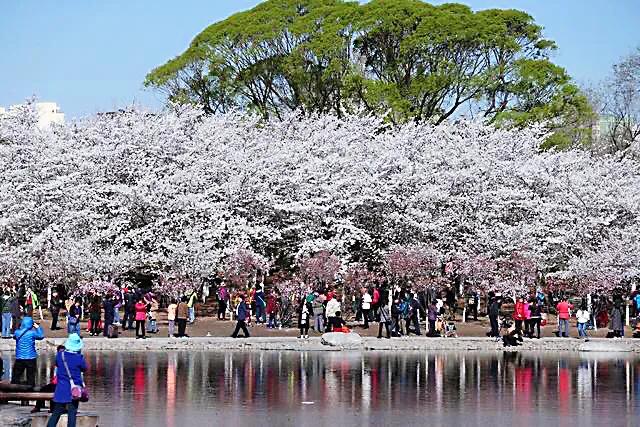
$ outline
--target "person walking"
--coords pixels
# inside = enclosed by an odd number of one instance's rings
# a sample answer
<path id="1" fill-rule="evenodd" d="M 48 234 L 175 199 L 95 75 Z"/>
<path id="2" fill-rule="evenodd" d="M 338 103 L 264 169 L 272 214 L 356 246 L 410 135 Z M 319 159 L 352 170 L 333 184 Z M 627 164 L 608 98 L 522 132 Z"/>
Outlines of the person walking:
<path id="1" fill-rule="evenodd" d="M 237 322 L 234 331 L 231 336 L 233 338 L 238 338 L 238 333 L 242 330 L 245 338 L 251 337 L 246 325 L 246 321 L 249 312 L 246 304 L 244 295 L 239 295 L 240 302 L 237 306 L 237 311 L 236 318 Z"/>
<path id="2" fill-rule="evenodd" d="M 587 330 L 587 324 L 590 319 L 590 314 L 585 305 L 582 305 L 576 313 L 577 322 L 577 326 L 579 338 L 583 338 L 588 339 Z"/>
<path id="3" fill-rule="evenodd" d="M 189 315 L 189 310 L 187 302 L 187 297 L 182 297 L 181 301 L 177 304 L 176 313 L 176 318 L 178 326 L 178 338 L 187 337 L 186 331 L 186 327 Z"/>
<path id="4" fill-rule="evenodd" d="M 134 307 L 135 312 L 136 332 L 136 339 L 146 339 L 146 330 L 145 326 L 147 314 L 147 305 L 142 297 L 140 297 Z"/>
<path id="5" fill-rule="evenodd" d="M 368 289 L 364 288 L 362 290 L 362 301 L 361 305 L 364 324 L 363 326 L 364 330 L 369 328 L 369 319 L 372 301 L 371 295 Z"/>
<path id="6" fill-rule="evenodd" d="M 226 320 L 226 312 L 228 304 L 229 294 L 227 287 L 223 283 L 218 290 L 217 294 L 218 304 L 218 310 L 217 314 L 218 320 Z"/>
<path id="7" fill-rule="evenodd" d="M 568 302 L 564 295 L 561 300 L 557 305 L 556 308 L 558 316 L 558 337 L 569 337 L 569 327 L 570 311 L 573 309 L 573 305 Z"/>
<path id="8" fill-rule="evenodd" d="M 175 326 L 176 316 L 177 304 L 175 300 L 172 300 L 167 309 L 168 331 L 168 337 L 174 337 L 175 335 Z"/>
<path id="9" fill-rule="evenodd" d="M 82 399 L 82 395 L 76 396 L 72 393 L 72 389 L 77 386 L 84 388 L 83 372 L 88 368 L 81 352 L 84 343 L 78 334 L 73 333 L 69 336 L 64 345 L 64 350 L 56 353 L 56 359 L 57 382 L 52 403 L 52 414 L 47 424 L 47 427 L 56 427 L 62 414 L 67 412 L 67 427 L 75 427 L 79 404 Z"/>
<path id="10" fill-rule="evenodd" d="M 35 341 L 44 339 L 44 332 L 40 325 L 34 322 L 32 317 L 28 316 L 23 318 L 20 328 L 15 331 L 14 338 L 16 341 L 16 348 L 15 361 L 13 366 L 11 384 L 20 384 L 23 374 L 26 369 L 26 384 L 35 387 L 35 380 L 38 354 L 35 345 Z"/>
<path id="11" fill-rule="evenodd" d="M 308 338 L 308 334 L 310 325 L 310 321 L 313 311 L 312 304 L 304 298 L 302 298 L 299 304 L 298 310 L 298 323 L 300 331 L 300 339 Z"/>
<path id="12" fill-rule="evenodd" d="M 15 297 L 10 294 L 9 291 L 5 291 L 0 301 L 1 306 L 2 320 L 2 338 L 6 339 L 11 338 L 11 327 L 12 321 L 11 306 L 12 302 Z"/>

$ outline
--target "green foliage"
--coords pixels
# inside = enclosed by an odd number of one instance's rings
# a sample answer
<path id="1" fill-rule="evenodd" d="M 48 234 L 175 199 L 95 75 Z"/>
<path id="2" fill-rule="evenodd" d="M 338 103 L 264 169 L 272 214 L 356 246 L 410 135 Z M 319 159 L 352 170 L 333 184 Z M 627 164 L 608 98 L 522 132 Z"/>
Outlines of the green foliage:
<path id="1" fill-rule="evenodd" d="M 332 112 L 339 115 L 347 109 L 359 108 L 371 113 L 384 114 L 393 123 L 430 120 L 440 123 L 453 115 L 469 112 L 501 125 L 521 126 L 536 121 L 548 121 L 558 128 L 564 127 L 563 119 L 589 113 L 583 96 L 577 92 L 565 70 L 549 61 L 548 55 L 556 47 L 554 42 L 543 38 L 542 29 L 529 15 L 521 11 L 492 9 L 476 12 L 461 4 L 432 5 L 418 0 L 373 0 L 364 4 L 339 0 L 268 0 L 248 11 L 236 14 L 207 28 L 196 37 L 184 53 L 149 73 L 144 85 L 166 91 L 171 102 L 203 104 L 207 112 L 225 111 L 234 106 L 256 111 L 266 117 L 280 117 L 284 112 L 300 109 L 308 113 Z"/>

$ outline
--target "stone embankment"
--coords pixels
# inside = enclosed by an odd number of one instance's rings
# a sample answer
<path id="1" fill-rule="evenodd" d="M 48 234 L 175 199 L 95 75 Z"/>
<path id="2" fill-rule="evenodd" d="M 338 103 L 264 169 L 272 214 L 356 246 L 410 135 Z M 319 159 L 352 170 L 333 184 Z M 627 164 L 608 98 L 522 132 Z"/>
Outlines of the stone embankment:
<path id="1" fill-rule="evenodd" d="M 448 338 L 431 338 L 421 337 L 382 339 L 363 337 L 338 341 L 314 337 L 307 339 L 300 339 L 292 337 L 257 337 L 236 339 L 223 337 L 165 338 L 151 338 L 144 340 L 137 340 L 133 338 L 123 338 L 111 339 L 86 337 L 85 342 L 85 351 L 165 351 L 169 350 L 186 351 L 332 351 L 349 350 L 372 351 L 529 351 L 555 352 L 559 351 L 578 352 L 588 351 L 599 352 L 627 352 L 640 353 L 640 340 L 628 339 L 613 340 L 609 339 L 593 339 L 587 342 L 572 338 L 545 338 L 538 340 L 526 340 L 521 346 L 504 348 L 502 343 L 490 338 L 470 337 Z M 38 342 L 38 349 L 54 351 L 56 346 L 65 343 L 63 338 L 52 338 Z M 14 340 L 1 340 L 0 347 L 1 352 L 14 351 Z"/>

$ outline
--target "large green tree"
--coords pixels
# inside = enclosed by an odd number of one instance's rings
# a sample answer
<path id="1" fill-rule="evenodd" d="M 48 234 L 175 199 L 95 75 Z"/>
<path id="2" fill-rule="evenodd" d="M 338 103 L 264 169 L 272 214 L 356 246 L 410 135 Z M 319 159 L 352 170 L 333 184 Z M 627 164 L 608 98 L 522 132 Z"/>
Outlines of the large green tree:
<path id="1" fill-rule="evenodd" d="M 333 112 L 339 115 L 351 108 L 385 115 L 394 123 L 430 120 L 440 122 L 460 114 L 479 116 L 496 123 L 520 126 L 536 121 L 546 121 L 559 130 L 589 111 L 584 97 L 571 82 L 565 70 L 549 61 L 549 55 L 557 46 L 542 36 L 542 28 L 526 13 L 515 10 L 487 10 L 475 12 L 461 4 L 432 5 L 419 0 L 373 0 L 364 4 L 339 0 L 268 0 L 251 9 L 213 24 L 197 35 L 185 52 L 150 72 L 145 85 L 165 91 L 172 102 L 202 104 L 207 112 L 218 112 L 238 107 L 259 112 L 265 117 L 281 117 L 284 112 L 299 109 L 311 113 Z"/>

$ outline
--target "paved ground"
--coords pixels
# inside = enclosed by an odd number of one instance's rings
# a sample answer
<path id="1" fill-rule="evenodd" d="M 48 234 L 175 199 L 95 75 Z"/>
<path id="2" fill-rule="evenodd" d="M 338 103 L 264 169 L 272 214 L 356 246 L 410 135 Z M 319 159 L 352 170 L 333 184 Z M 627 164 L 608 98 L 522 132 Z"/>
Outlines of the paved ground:
<path id="1" fill-rule="evenodd" d="M 187 334 L 193 337 L 203 337 L 207 336 L 224 337 L 231 335 L 236 322 L 226 321 L 220 321 L 215 318 L 198 318 L 194 324 L 187 327 Z M 487 317 L 476 321 L 469 321 L 463 324 L 458 317 L 456 324 L 458 336 L 463 337 L 485 337 L 487 332 L 490 328 Z M 263 325 L 258 325 L 254 323 L 249 328 L 251 336 L 260 337 L 293 337 L 299 334 L 298 329 L 268 329 Z M 378 331 L 378 323 L 372 323 L 369 329 L 364 329 L 358 324 L 352 324 L 354 331 L 364 336 L 375 336 Z M 47 337 L 63 337 L 67 334 L 65 329 L 54 331 L 49 330 L 50 321 L 46 319 L 42 323 Z M 543 337 L 554 337 L 553 331 L 557 330 L 555 317 L 551 316 L 549 324 L 541 329 Z M 167 324 L 165 315 L 161 314 L 159 323 L 160 331 L 157 337 L 167 337 Z M 596 331 L 588 331 L 592 337 L 606 337 L 607 329 L 600 329 Z M 569 330 L 572 337 L 577 337 L 577 331 L 574 319 Z M 121 337 L 135 337 L 135 331 L 121 331 Z M 626 337 L 631 337 L 631 330 L 627 327 L 625 333 Z M 310 336 L 318 336 L 321 335 L 310 330 Z M 82 322 L 83 330 L 86 330 L 86 322 Z M 83 336 L 89 335 L 83 332 Z M 61 326 L 67 325 L 63 322 Z M 36 313 L 36 320 L 39 320 Z M 156 336 L 151 333 L 151 337 Z"/>

